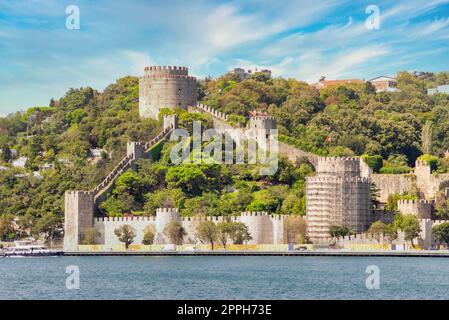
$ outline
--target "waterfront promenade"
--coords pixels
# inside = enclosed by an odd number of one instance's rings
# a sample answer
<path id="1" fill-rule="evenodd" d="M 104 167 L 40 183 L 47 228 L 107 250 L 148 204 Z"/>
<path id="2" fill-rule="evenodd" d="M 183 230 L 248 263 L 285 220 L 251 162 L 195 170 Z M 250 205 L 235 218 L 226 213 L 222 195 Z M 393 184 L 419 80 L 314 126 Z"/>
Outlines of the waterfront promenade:
<path id="1" fill-rule="evenodd" d="M 141 251 L 124 251 L 94 252 L 64 252 L 63 256 L 191 256 L 189 257 L 198 256 L 321 256 L 358 257 L 356 256 L 365 257 L 369 256 L 372 257 L 442 257 L 449 258 L 449 251 L 445 250 L 427 250 L 405 251 L 362 251 L 340 250 L 326 250 L 318 251 L 275 251 L 271 252 L 253 251 L 199 251 L 195 252 L 177 251 L 151 251 L 147 252 Z"/>

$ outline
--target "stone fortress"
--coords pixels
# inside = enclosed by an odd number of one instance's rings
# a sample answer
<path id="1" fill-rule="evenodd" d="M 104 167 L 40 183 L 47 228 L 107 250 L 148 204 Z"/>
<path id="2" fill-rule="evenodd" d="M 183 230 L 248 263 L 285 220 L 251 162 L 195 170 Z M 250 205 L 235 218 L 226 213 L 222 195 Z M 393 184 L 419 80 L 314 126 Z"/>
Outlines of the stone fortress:
<path id="1" fill-rule="evenodd" d="M 167 239 L 163 234 L 163 229 L 170 220 L 179 220 L 187 232 L 186 241 L 196 243 L 194 224 L 198 223 L 198 219 L 180 218 L 177 209 L 171 208 L 161 208 L 157 210 L 155 217 L 96 217 L 98 207 L 106 198 L 109 192 L 113 189 L 115 180 L 129 168 L 133 168 L 139 159 L 150 157 L 152 148 L 166 140 L 177 126 L 177 119 L 175 115 L 168 115 L 163 118 L 163 131 L 148 143 L 136 142 L 129 142 L 127 146 L 127 154 L 110 174 L 95 189 L 88 191 L 66 191 L 65 196 L 65 218 L 64 251 L 77 251 L 84 238 L 86 229 L 94 227 L 101 232 L 101 242 L 108 245 L 119 243 L 114 233 L 115 228 L 124 224 L 132 225 L 137 231 L 136 243 L 142 240 L 144 228 L 153 224 L 157 234 L 156 242 L 160 244 L 166 243 Z M 231 132 L 231 137 L 236 144 L 242 143 L 240 139 L 247 131 L 263 129 L 268 130 L 276 128 L 276 123 L 274 118 L 265 114 L 256 112 L 251 118 L 247 128 L 236 128 L 227 123 L 227 116 L 206 106 L 196 103 L 196 79 L 188 76 L 188 69 L 184 67 L 164 67 L 156 66 L 145 68 L 145 73 L 139 83 L 139 101 L 140 115 L 144 118 L 148 117 L 158 119 L 160 109 L 181 107 L 186 108 L 191 112 L 205 112 L 212 117 L 215 129 L 220 133 Z M 231 218 L 235 221 L 241 221 L 247 225 L 253 239 L 248 244 L 272 244 L 285 243 L 284 228 L 285 215 L 270 215 L 265 212 L 244 212 L 239 216 Z M 222 221 L 222 217 L 206 218 L 217 223 Z M 266 136 L 264 140 L 270 137 Z"/>
<path id="2" fill-rule="evenodd" d="M 417 161 L 414 174 L 393 175 L 383 174 L 373 174 L 363 160 L 354 157 L 324 158 L 279 141 L 279 152 L 293 162 L 306 157 L 316 170 L 316 176 L 306 178 L 306 213 L 307 235 L 314 243 L 329 242 L 328 230 L 331 225 L 346 225 L 353 232 L 360 234 L 366 232 L 372 222 L 379 220 L 391 223 L 393 214 L 379 210 L 373 210 L 371 203 L 371 184 L 379 190 L 378 202 L 385 203 L 390 195 L 407 192 L 415 189 L 419 190 L 422 200 L 403 200 L 398 202 L 398 208 L 401 213 L 415 215 L 420 219 L 422 228 L 420 243 L 427 246 L 432 244 L 431 226 L 442 222 L 433 219 L 433 203 L 443 183 L 449 180 L 449 174 L 433 175 L 428 164 Z M 155 217 L 96 217 L 98 207 L 112 189 L 117 178 L 128 169 L 134 167 L 137 160 L 150 156 L 152 148 L 166 140 L 177 126 L 176 116 L 164 116 L 164 130 L 148 143 L 129 142 L 126 155 L 113 171 L 92 191 L 67 191 L 65 195 L 65 224 L 64 251 L 77 251 L 84 238 L 84 233 L 87 228 L 97 227 L 101 234 L 101 243 L 106 245 L 117 244 L 119 239 L 113 234 L 116 227 L 126 224 L 133 225 L 138 233 L 134 243 L 141 243 L 145 227 L 153 225 L 156 232 L 156 243 L 167 243 L 167 239 L 163 234 L 163 229 L 170 220 L 179 220 L 188 233 L 184 240 L 188 243 L 196 243 L 195 229 L 198 219 L 180 217 L 177 208 L 159 208 Z M 234 132 L 233 140 L 238 144 L 245 130 L 276 129 L 276 120 L 264 113 L 254 112 L 251 116 L 248 126 L 239 130 L 228 122 L 228 115 L 196 102 L 196 79 L 188 75 L 188 69 L 184 67 L 145 67 L 145 73 L 139 83 L 139 107 L 141 116 L 157 119 L 161 108 L 185 108 L 190 112 L 202 112 L 211 116 L 214 127 L 219 133 Z M 250 243 L 255 244 L 279 244 L 286 243 L 285 216 L 254 212 L 245 212 L 231 218 L 247 225 L 253 238 Z M 217 223 L 223 219 L 222 217 L 203 217 Z"/>
<path id="3" fill-rule="evenodd" d="M 442 223 L 434 214 L 434 205 L 437 197 L 449 198 L 449 174 L 433 174 L 429 165 L 421 161 L 416 161 L 414 172 L 409 174 L 374 174 L 361 158 L 341 157 L 339 158 L 318 158 L 315 166 L 316 176 L 307 178 L 306 187 L 306 206 L 307 234 L 314 243 L 328 243 L 330 239 L 328 231 L 331 225 L 345 225 L 360 238 L 362 233 L 366 232 L 371 224 L 376 221 L 391 223 L 394 218 L 394 212 L 389 212 L 382 209 L 386 203 L 389 196 L 417 191 L 420 199 L 414 200 L 399 200 L 397 204 L 399 213 L 415 215 L 420 221 L 422 231 L 417 243 L 424 247 L 429 247 L 434 243 L 431 232 L 432 226 Z M 371 201 L 371 187 L 376 188 L 377 194 L 378 208 L 373 208 Z M 364 239 L 366 244 L 370 239 Z"/>

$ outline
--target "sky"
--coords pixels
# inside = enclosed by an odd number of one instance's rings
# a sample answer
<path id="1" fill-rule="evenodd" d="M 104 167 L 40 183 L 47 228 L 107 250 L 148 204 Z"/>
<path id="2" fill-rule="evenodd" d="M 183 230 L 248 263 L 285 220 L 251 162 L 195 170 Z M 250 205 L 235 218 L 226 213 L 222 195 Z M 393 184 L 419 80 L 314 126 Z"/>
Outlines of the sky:
<path id="1" fill-rule="evenodd" d="M 324 75 L 329 79 L 341 79 L 358 78 L 367 80 L 380 75 L 394 76 L 399 71 L 449 71 L 449 0 L 360 1 L 346 0 L 247 0 L 235 1 L 213 0 L 166 1 L 122 0 L 45 0 L 0 0 L 0 116 L 34 106 L 46 106 L 51 98 L 61 98 L 69 88 L 90 86 L 100 91 L 121 77 L 128 75 L 143 75 L 143 67 L 151 65 L 171 65 L 188 66 L 191 74 L 197 77 L 220 76 L 235 67 L 272 69 L 274 76 L 291 77 L 312 83 Z M 67 29 L 66 22 L 73 23 L 73 16 L 65 11 L 70 4 L 79 7 L 79 29 Z M 377 12 L 370 9 L 373 4 L 379 11 L 378 20 L 371 20 Z"/>

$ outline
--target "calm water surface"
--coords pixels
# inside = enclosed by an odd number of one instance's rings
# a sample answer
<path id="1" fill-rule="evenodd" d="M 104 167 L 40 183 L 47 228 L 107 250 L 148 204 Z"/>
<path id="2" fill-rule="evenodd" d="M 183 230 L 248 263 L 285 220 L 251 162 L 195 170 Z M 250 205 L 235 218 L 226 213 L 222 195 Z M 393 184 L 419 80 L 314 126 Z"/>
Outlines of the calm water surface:
<path id="1" fill-rule="evenodd" d="M 0 299 L 406 299 L 449 299 L 449 259 L 439 258 L 336 257 L 57 257 L 53 258 L 0 258 Z M 377 265 L 380 269 L 380 290 L 368 290 L 364 284 L 368 275 L 364 272 L 369 265 Z M 77 265 L 80 271 L 80 290 L 70 290 L 66 289 L 66 266 Z"/>

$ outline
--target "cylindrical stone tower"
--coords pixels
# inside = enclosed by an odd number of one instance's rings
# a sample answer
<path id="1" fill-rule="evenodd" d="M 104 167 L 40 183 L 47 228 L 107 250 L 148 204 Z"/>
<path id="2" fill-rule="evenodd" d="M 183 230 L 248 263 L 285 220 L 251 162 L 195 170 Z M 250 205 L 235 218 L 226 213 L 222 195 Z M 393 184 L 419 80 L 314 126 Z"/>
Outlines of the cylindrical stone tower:
<path id="1" fill-rule="evenodd" d="M 339 158 L 319 158 L 316 170 L 316 176 L 307 178 L 306 185 L 307 234 L 312 241 L 316 242 L 327 241 L 330 237 L 328 228 L 332 225 L 345 226 L 349 228 L 351 232 L 360 233 L 365 231 L 369 227 L 371 208 L 371 182 L 369 177 L 362 177 L 361 163 L 359 158 L 350 158 L 343 157 Z"/>
<path id="2" fill-rule="evenodd" d="M 192 77 L 188 75 L 188 68 L 184 67 L 159 66 L 145 67 L 144 76 L 140 78 L 139 85 L 139 108 L 140 116 L 144 118 L 149 118 L 158 119 L 159 110 L 163 108 L 171 108 L 192 106 L 196 105 L 196 100 L 197 96 L 196 89 L 196 78 Z"/>

